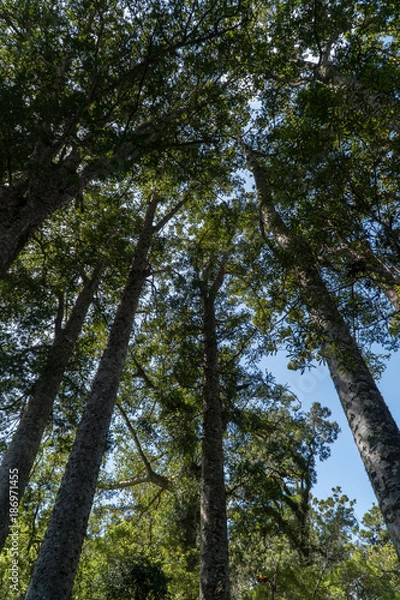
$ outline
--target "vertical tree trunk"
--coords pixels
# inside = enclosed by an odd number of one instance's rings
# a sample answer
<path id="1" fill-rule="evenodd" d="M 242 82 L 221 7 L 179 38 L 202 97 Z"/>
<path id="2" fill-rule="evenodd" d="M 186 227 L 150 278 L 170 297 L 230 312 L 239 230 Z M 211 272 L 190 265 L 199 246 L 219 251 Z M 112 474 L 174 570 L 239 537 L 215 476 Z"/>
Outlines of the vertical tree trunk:
<path id="1" fill-rule="evenodd" d="M 378 389 L 347 324 L 339 312 L 335 299 L 329 291 L 315 265 L 314 258 L 306 240 L 296 235 L 288 228 L 275 208 L 265 173 L 249 146 L 244 146 L 249 166 L 254 176 L 259 197 L 260 207 L 264 222 L 288 257 L 298 278 L 304 301 L 310 314 L 311 319 L 320 330 L 323 342 L 321 349 L 329 367 L 331 375 L 363 462 L 376 496 L 396 551 L 400 559 L 400 432 Z"/>
<path id="2" fill-rule="evenodd" d="M 108 431 L 113 411 L 118 388 L 127 352 L 131 331 L 141 292 L 145 282 L 148 265 L 148 254 L 154 230 L 153 221 L 158 201 L 157 196 L 153 195 L 147 210 L 143 227 L 138 242 L 126 285 L 110 332 L 107 345 L 99 365 L 86 405 L 56 501 L 49 525 L 36 563 L 25 600 L 67 600 L 70 596 L 96 488 L 96 484 L 103 454 L 106 447 Z"/>
<path id="3" fill-rule="evenodd" d="M 187 557 L 186 566 L 187 571 L 191 573 L 195 573 L 199 564 L 198 547 L 198 528 L 200 511 L 199 510 L 199 496 L 196 492 L 191 498 L 187 499 L 183 509 L 183 514 L 179 521 L 179 527 L 182 532 L 182 543 L 184 551 Z"/>
<path id="4" fill-rule="evenodd" d="M 100 263 L 95 270 L 91 279 L 85 282 L 64 328 L 57 333 L 49 354 L 44 372 L 35 383 L 31 397 L 23 413 L 18 427 L 3 459 L 0 469 L 0 550 L 4 545 L 8 534 L 10 523 L 9 474 L 10 470 L 18 472 L 18 502 L 20 502 L 29 479 L 29 475 L 38 451 L 45 427 L 49 419 L 56 396 L 66 368 L 73 352 L 74 347 L 82 329 L 83 324 L 104 268 L 104 264 Z"/>
<path id="5" fill-rule="evenodd" d="M 222 284 L 222 278 L 218 286 L 217 279 L 208 291 L 204 282 L 202 282 L 201 291 L 204 313 L 204 378 L 203 411 L 202 464 L 201 505 L 200 530 L 201 534 L 201 565 L 200 600 L 230 600 L 229 577 L 228 548 L 226 502 L 224 479 L 223 436 L 223 429 L 219 379 L 217 336 L 216 331 L 215 298 L 218 287 Z"/>

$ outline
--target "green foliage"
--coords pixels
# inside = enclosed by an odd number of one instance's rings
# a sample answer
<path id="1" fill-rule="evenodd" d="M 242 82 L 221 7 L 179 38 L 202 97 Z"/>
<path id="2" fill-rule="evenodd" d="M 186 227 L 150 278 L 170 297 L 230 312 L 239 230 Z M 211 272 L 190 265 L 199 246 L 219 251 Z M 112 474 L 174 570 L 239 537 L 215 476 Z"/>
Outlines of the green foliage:
<path id="1" fill-rule="evenodd" d="M 233 588 L 237 600 L 395 600 L 400 598 L 398 562 L 377 509 L 371 510 L 358 531 L 352 502 L 335 487 L 330 498 L 318 501 L 312 495 L 319 460 L 327 460 L 339 429 L 319 403 L 302 413 L 294 396 L 258 368 L 261 359 L 283 347 L 291 368 L 303 370 L 321 358 L 322 332 L 311 323 L 292 258 L 306 239 L 312 259 L 376 376 L 381 375 L 387 355 L 399 345 L 399 299 L 400 218 L 399 189 L 399 11 L 394 2 L 279 0 L 275 2 L 71 0 L 60 2 L 3 0 L 0 12 L 0 104 L 3 116 L 0 128 L 1 221 L 47 203 L 49 196 L 66 193 L 57 213 L 49 208 L 39 230 L 25 232 L 24 249 L 0 285 L 0 333 L 1 451 L 5 450 L 60 326 L 66 322 L 83 282 L 102 259 L 108 264 L 61 387 L 21 509 L 21 585 L 26 588 L 86 398 L 117 307 L 149 195 L 160 195 L 158 222 L 182 201 L 175 218 L 154 237 L 148 274 L 117 399 L 121 410 L 115 413 L 97 498 L 74 592 L 76 600 L 117 598 L 196 600 L 199 574 L 199 491 L 203 366 L 201 288 L 211 284 L 224 265 L 224 280 L 216 296 L 220 382 L 225 434 L 226 473 Z M 298 237 L 288 253 L 282 252 L 272 232 L 262 225 L 262 213 L 248 181 L 238 135 L 249 141 L 267 175 L 269 190 L 286 226 Z M 12 598 L 4 580 L 10 561 L 6 551 L 0 562 L 2 598 Z"/>
<path id="2" fill-rule="evenodd" d="M 310 517 L 314 538 L 314 552 L 312 561 L 306 564 L 289 542 L 280 536 L 265 535 L 261 532 L 252 534 L 249 540 L 234 539 L 232 545 L 233 553 L 232 558 L 235 571 L 234 582 L 235 597 L 241 600 L 282 600 L 286 599 L 329 600 L 356 598 L 360 600 L 397 599 L 400 593 L 399 566 L 393 547 L 387 540 L 377 545 L 366 545 L 364 539 L 372 534 L 375 527 L 382 525 L 382 519 L 375 506 L 365 516 L 363 522 L 367 528 L 359 531 L 353 510 L 354 502 L 349 502 L 339 489 L 335 489 L 332 496 L 326 500 L 314 502 Z"/>
<path id="3" fill-rule="evenodd" d="M 159 564 L 153 563 L 146 557 L 142 555 L 139 555 L 127 558 L 122 562 L 110 565 L 107 572 L 104 577 L 105 597 L 108 600 L 161 600 L 167 598 L 168 594 L 167 580 Z"/>
<path id="4" fill-rule="evenodd" d="M 32 469 L 30 481 L 19 507 L 17 524 L 18 542 L 18 594 L 11 588 L 9 579 L 11 571 L 13 556 L 12 538 L 9 536 L 0 558 L 0 595 L 6 600 L 20 600 L 29 583 L 30 578 L 46 529 L 71 446 L 71 439 L 63 436 L 58 439 L 52 438 L 51 431 L 43 441 L 40 453 Z"/>

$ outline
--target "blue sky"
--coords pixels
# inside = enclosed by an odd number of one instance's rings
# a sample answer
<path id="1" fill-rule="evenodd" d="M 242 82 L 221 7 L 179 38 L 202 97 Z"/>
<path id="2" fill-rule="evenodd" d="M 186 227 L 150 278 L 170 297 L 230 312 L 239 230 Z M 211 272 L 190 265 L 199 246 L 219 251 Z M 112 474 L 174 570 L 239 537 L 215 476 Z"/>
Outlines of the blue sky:
<path id="1" fill-rule="evenodd" d="M 332 419 L 338 423 L 341 429 L 338 439 L 331 447 L 331 457 L 327 460 L 318 464 L 318 481 L 313 490 L 313 495 L 321 499 L 330 496 L 332 487 L 341 486 L 342 492 L 352 499 L 356 499 L 355 513 L 359 521 L 376 500 L 370 484 L 339 400 L 330 377 L 327 367 L 320 366 L 301 375 L 299 371 L 291 371 L 286 368 L 287 361 L 284 350 L 275 356 L 268 357 L 263 362 L 262 366 L 273 374 L 277 383 L 288 385 L 301 402 L 303 410 L 308 410 L 313 402 L 319 402 L 324 406 L 329 407 L 332 413 Z M 400 364 L 400 353 L 393 355 L 389 362 L 386 370 L 378 384 L 385 400 L 398 424 L 400 424 L 400 404 L 397 399 Z"/>

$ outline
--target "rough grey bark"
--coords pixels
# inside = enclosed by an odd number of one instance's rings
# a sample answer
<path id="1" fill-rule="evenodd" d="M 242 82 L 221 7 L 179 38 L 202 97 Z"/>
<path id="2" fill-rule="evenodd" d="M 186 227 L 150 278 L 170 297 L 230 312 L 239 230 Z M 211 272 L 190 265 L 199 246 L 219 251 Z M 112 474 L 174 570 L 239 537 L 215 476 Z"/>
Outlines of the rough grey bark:
<path id="1" fill-rule="evenodd" d="M 319 328 L 322 341 L 321 350 L 326 360 L 343 408 L 364 465 L 373 488 L 397 553 L 400 558 L 400 432 L 378 388 L 346 323 L 338 310 L 335 298 L 331 295 L 316 266 L 314 258 L 306 240 L 292 233 L 276 210 L 264 171 L 249 146 L 244 146 L 249 166 L 254 176 L 259 197 L 260 207 L 264 223 L 270 230 L 293 266 L 293 270 L 297 275 L 304 302 L 310 314 L 311 320 Z"/>
<path id="2" fill-rule="evenodd" d="M 69 318 L 64 328 L 60 329 L 56 328 L 56 334 L 54 342 L 50 349 L 45 368 L 42 374 L 35 383 L 30 399 L 21 417 L 20 422 L 4 457 L 0 469 L 0 548 L 4 547 L 10 526 L 9 475 L 10 470 L 18 469 L 18 502 L 20 502 L 29 479 L 29 475 L 38 451 L 45 427 L 49 419 L 56 396 L 66 368 L 73 352 L 74 347 L 82 329 L 83 324 L 105 265 L 100 262 L 95 270 L 91 279 L 85 282 L 72 310 Z"/>
<path id="3" fill-rule="evenodd" d="M 396 290 L 396 289 L 382 284 L 382 288 L 385 294 L 393 306 L 396 310 L 396 311 L 400 311 L 400 299 L 399 295 Z"/>
<path id="4" fill-rule="evenodd" d="M 139 300 L 147 275 L 149 250 L 154 231 L 153 220 L 158 201 L 157 195 L 153 195 L 149 204 L 128 277 L 110 332 L 107 345 L 100 362 L 83 414 L 50 521 L 32 576 L 25 600 L 67 600 L 70 596 L 96 488 L 97 480 L 102 458 L 107 444 L 107 436 L 120 380 L 126 356 L 133 323 Z"/>
<path id="5" fill-rule="evenodd" d="M 227 528 L 226 497 L 224 478 L 223 433 L 222 410 L 220 392 L 215 307 L 215 297 L 218 289 L 222 283 L 224 265 L 222 265 L 217 278 L 211 287 L 207 290 L 207 284 L 203 281 L 200 285 L 204 314 L 204 381 L 203 404 L 202 469 L 200 520 L 201 550 L 200 600 L 229 600 L 230 596 Z"/>

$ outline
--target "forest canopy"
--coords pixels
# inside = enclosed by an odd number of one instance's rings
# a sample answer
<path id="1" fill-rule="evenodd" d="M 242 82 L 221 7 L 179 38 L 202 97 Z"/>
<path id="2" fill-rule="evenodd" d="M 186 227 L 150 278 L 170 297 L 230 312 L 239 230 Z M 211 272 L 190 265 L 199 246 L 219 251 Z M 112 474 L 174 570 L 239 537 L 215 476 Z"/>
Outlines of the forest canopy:
<path id="1" fill-rule="evenodd" d="M 0 9 L 0 381 L 1 396 L 0 483 L 1 596 L 8 600 L 127 599 L 236 600 L 380 600 L 400 598 L 400 432 L 378 387 L 387 356 L 398 351 L 400 324 L 399 134 L 400 130 L 400 10 L 396 2 L 201 0 L 44 0 L 4 0 Z M 289 368 L 302 372 L 319 364 L 329 372 L 378 503 L 358 523 L 353 503 L 332 480 L 332 496 L 321 500 L 313 495 L 318 463 L 328 459 L 340 429 L 320 402 L 303 411 L 293 391 L 282 385 L 268 369 L 268 357 L 283 349 Z"/>

